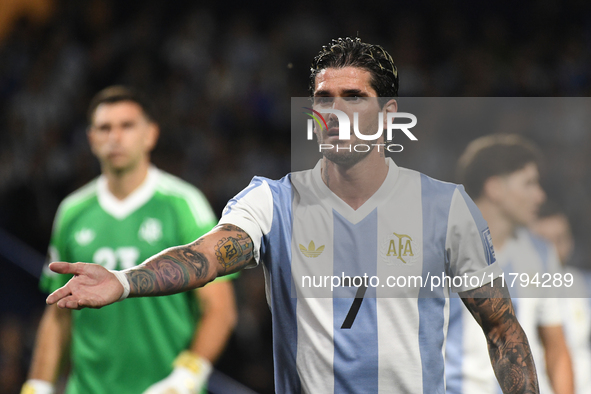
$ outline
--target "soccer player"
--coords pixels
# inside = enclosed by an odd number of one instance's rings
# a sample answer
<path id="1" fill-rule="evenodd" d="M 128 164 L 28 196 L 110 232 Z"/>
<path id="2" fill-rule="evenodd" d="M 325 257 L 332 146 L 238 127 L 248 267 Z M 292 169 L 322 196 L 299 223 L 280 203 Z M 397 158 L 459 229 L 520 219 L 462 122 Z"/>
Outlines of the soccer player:
<path id="1" fill-rule="evenodd" d="M 378 137 L 369 152 L 357 153 L 351 145 L 366 141 L 349 130 L 349 139 L 339 139 L 337 116 L 327 115 L 327 127 L 314 128 L 319 142 L 340 147 L 326 153 L 314 169 L 287 175 L 278 181 L 255 177 L 250 185 L 229 202 L 216 229 L 190 244 L 163 251 L 135 268 L 114 273 L 95 265 L 52 263 L 51 269 L 61 273 L 74 273 L 76 277 L 47 299 L 62 308 L 96 308 L 129 297 L 169 294 L 200 286 L 220 276 L 263 263 L 269 302 L 273 317 L 275 384 L 277 393 L 444 393 L 444 345 L 447 321 L 447 286 L 432 290 L 423 286 L 401 287 L 397 297 L 389 297 L 389 288 L 360 285 L 340 289 L 344 294 L 326 297 L 304 294 L 300 273 L 308 268 L 337 277 L 412 275 L 420 280 L 449 271 L 455 277 L 486 276 L 487 280 L 480 288 L 458 283 L 455 291 L 460 291 L 491 342 L 491 360 L 499 377 L 513 376 L 502 381 L 506 393 L 537 392 L 537 379 L 527 340 L 513 313 L 511 300 L 498 283 L 493 287 L 489 282 L 500 273 L 486 235 L 486 224 L 461 187 L 432 179 L 415 171 L 399 167 L 378 148 L 384 137 Z M 334 40 L 322 49 L 312 64 L 310 90 L 315 110 L 340 110 L 353 119 L 357 112 L 358 133 L 375 135 L 379 117 L 397 111 L 398 73 L 390 55 L 381 47 L 350 38 Z"/>
<path id="2" fill-rule="evenodd" d="M 540 159 L 540 153 L 530 142 L 519 136 L 498 134 L 482 137 L 470 143 L 458 161 L 458 179 L 465 187 L 468 194 L 472 197 L 488 223 L 498 262 L 505 271 L 505 285 L 512 283 L 512 273 L 527 275 L 534 281 L 537 272 L 540 282 L 545 274 L 553 273 L 557 263 L 556 253 L 550 245 L 531 233 L 527 228 L 535 219 L 540 206 L 545 199 L 545 195 L 539 184 L 538 164 Z M 558 301 L 553 295 L 553 289 L 534 285 L 521 287 L 521 277 L 511 289 L 516 314 L 528 338 L 537 369 L 541 393 L 573 393 L 573 385 L 571 363 L 562 330 L 562 321 Z M 488 361 L 487 341 L 479 332 L 479 328 L 457 298 L 452 298 L 446 357 L 447 392 L 452 394 L 497 393 L 499 389 L 495 378 L 495 374 Z"/>
<path id="3" fill-rule="evenodd" d="M 41 320 L 28 381 L 24 385 L 22 394 L 52 394 L 60 366 L 69 349 L 71 367 L 66 390 L 68 394 L 142 393 L 149 388 L 148 393 L 204 393 L 211 366 L 221 352 L 236 322 L 236 311 L 232 283 L 223 278 L 198 290 L 159 298 L 135 299 L 99 310 L 71 311 L 48 306 Z M 150 165 L 150 153 L 156 144 L 159 130 L 149 106 L 143 97 L 125 87 L 113 86 L 100 91 L 90 103 L 88 137 L 92 152 L 100 162 L 102 175 L 66 198 L 61 204 L 57 213 L 50 245 L 50 259 L 73 262 L 87 261 L 112 270 L 121 270 L 133 267 L 160 250 L 192 241 L 206 233 L 215 225 L 215 217 L 206 199 L 195 187 Z M 44 291 L 53 291 L 66 283 L 68 277 L 44 270 L 40 285 Z"/>
<path id="4" fill-rule="evenodd" d="M 569 298 L 560 298 L 565 335 L 572 359 L 575 381 L 575 394 L 591 394 L 591 334 L 591 272 L 568 265 L 574 249 L 574 239 L 568 217 L 555 204 L 546 203 L 541 208 L 537 219 L 531 227 L 534 232 L 551 242 L 555 246 L 562 268 L 562 273 L 568 273 L 580 281 L 573 282 L 573 287 L 566 290 L 566 294 Z"/>

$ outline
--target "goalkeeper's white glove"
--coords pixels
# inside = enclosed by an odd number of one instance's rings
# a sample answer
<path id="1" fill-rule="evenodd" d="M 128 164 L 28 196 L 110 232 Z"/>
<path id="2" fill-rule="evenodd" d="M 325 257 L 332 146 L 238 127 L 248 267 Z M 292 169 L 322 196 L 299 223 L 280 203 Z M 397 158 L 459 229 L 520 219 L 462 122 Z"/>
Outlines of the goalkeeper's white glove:
<path id="1" fill-rule="evenodd" d="M 20 394 L 54 394 L 55 390 L 54 389 L 54 385 L 49 382 L 43 380 L 33 379 L 28 379 L 23 385 Z"/>
<path id="2" fill-rule="evenodd" d="M 189 351 L 183 351 L 175 360 L 173 364 L 174 368 L 171 374 L 166 378 L 154 384 L 147 389 L 143 394 L 199 394 L 202 388 L 206 383 L 212 371 L 212 365 L 208 360 Z"/>

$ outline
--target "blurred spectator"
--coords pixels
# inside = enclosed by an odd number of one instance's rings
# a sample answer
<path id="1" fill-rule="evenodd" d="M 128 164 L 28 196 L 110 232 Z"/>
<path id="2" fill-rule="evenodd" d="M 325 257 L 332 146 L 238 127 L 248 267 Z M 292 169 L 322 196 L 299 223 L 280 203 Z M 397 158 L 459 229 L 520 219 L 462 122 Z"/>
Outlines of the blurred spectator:
<path id="1" fill-rule="evenodd" d="M 561 310 L 564 318 L 564 327 L 566 339 L 572 358 L 575 377 L 575 394 L 587 394 L 591 393 L 591 347 L 591 271 L 582 269 L 568 265 L 574 251 L 574 239 L 567 216 L 554 203 L 547 203 L 541 208 L 537 221 L 532 224 L 532 230 L 541 236 L 553 243 L 557 251 L 560 262 L 563 266 L 563 273 L 569 273 L 574 277 L 573 288 L 566 290 L 565 295 L 578 298 L 564 298 L 560 300 L 562 306 Z"/>

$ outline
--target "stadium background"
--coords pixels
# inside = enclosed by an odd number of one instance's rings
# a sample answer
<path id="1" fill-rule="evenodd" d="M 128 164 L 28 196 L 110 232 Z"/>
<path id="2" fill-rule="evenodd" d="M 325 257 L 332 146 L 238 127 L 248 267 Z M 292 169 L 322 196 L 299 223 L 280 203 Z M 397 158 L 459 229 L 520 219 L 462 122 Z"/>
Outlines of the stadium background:
<path id="1" fill-rule="evenodd" d="M 307 95 L 308 65 L 321 46 L 334 37 L 359 35 L 364 41 L 381 44 L 393 55 L 401 76 L 400 96 L 588 96 L 591 92 L 591 3 L 582 0 L 556 1 L 496 2 L 494 7 L 467 1 L 362 2 L 348 9 L 336 0 L 317 2 L 306 0 L 289 5 L 279 1 L 215 2 L 205 5 L 190 1 L 30 0 L 1 0 L 0 13 L 0 301 L 0 393 L 17 393 L 25 377 L 44 298 L 37 289 L 34 275 L 40 271 L 57 205 L 62 198 L 97 175 L 99 170 L 85 140 L 86 106 L 94 92 L 116 82 L 141 88 L 154 100 L 162 127 L 161 140 L 153 158 L 157 165 L 194 183 L 204 191 L 219 215 L 226 201 L 246 185 L 254 174 L 277 178 L 290 171 L 289 122 L 289 97 Z M 591 129 L 566 127 L 562 130 L 531 132 L 527 135 L 541 146 L 548 158 L 543 184 L 551 199 L 563 206 L 573 222 L 578 242 L 573 264 L 590 268 L 589 249 L 584 245 L 591 234 Z M 240 318 L 238 329 L 218 367 L 225 373 L 260 393 L 273 392 L 269 315 L 265 301 L 261 269 L 244 272 L 237 284 Z M 432 145 L 440 148 L 436 160 L 418 160 L 403 164 L 444 180 L 453 180 L 454 161 L 469 141 L 480 135 L 477 129 L 470 135 L 430 135 Z"/>

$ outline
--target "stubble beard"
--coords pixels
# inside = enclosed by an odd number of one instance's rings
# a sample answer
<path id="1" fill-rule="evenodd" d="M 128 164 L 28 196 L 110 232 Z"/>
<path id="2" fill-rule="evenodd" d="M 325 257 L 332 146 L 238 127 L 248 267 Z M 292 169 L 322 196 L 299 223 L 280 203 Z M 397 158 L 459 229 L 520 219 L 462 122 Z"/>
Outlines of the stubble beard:
<path id="1" fill-rule="evenodd" d="M 346 146 L 341 147 L 338 143 L 334 145 L 333 149 L 322 151 L 323 157 L 337 165 L 342 166 L 346 168 L 350 168 L 363 160 L 371 154 L 376 147 L 376 144 L 380 144 L 380 139 L 368 141 L 364 140 L 353 140 L 348 147 Z M 354 150 L 355 144 L 362 144 L 369 145 L 370 149 L 366 151 L 359 152 Z M 318 138 L 318 144 L 324 144 L 323 139 Z M 384 147 L 380 148 L 384 150 Z"/>
<path id="2" fill-rule="evenodd" d="M 376 147 L 375 145 L 380 143 L 380 138 L 369 141 L 356 139 L 351 141 L 349 147 L 340 147 L 338 143 L 336 143 L 333 149 L 322 151 L 323 157 L 337 165 L 347 168 L 350 168 L 363 160 L 371 154 Z M 355 144 L 364 144 L 369 145 L 370 149 L 366 152 L 359 152 L 354 150 Z M 368 130 L 375 132 L 378 126 L 377 122 L 374 124 L 368 125 Z M 329 121 L 328 128 L 338 127 L 338 123 L 334 123 L 333 121 Z M 318 133 L 317 138 L 319 144 L 325 143 Z M 353 132 L 351 128 L 350 135 L 353 136 Z M 385 145 L 380 148 L 385 150 Z"/>
<path id="3" fill-rule="evenodd" d="M 348 168 L 352 167 L 367 157 L 372 152 L 375 147 L 370 145 L 371 149 L 366 152 L 357 152 L 353 150 L 351 145 L 351 153 L 347 150 L 341 150 L 337 153 L 336 148 L 337 144 L 333 149 L 327 151 L 323 151 L 323 156 L 328 160 L 334 163 L 334 164 Z"/>

